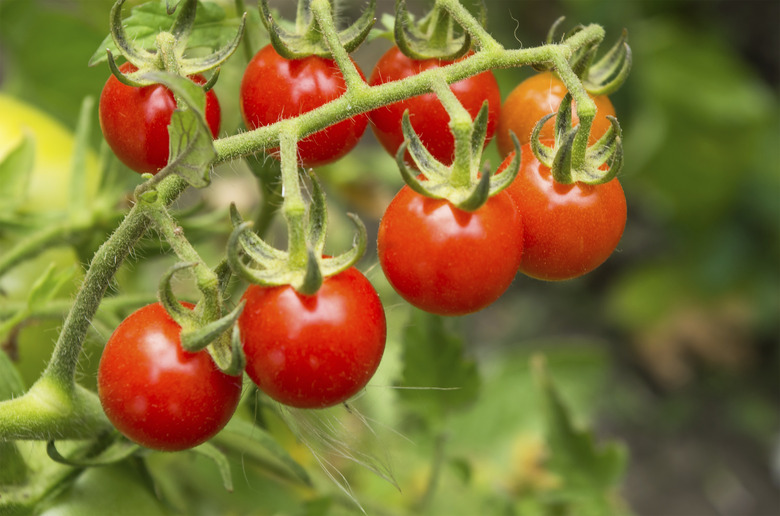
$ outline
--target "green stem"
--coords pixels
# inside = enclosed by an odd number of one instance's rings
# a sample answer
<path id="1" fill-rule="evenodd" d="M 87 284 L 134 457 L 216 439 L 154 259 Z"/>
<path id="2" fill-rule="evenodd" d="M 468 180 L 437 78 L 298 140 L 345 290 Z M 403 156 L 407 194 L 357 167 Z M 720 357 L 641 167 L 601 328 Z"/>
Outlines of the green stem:
<path id="1" fill-rule="evenodd" d="M 470 115 L 451 90 L 449 84 L 440 76 L 434 76 L 431 87 L 450 117 L 449 126 L 455 141 L 455 154 L 450 182 L 453 187 L 462 188 L 470 186 L 472 179 L 471 175 L 472 169 L 471 163 L 472 159 L 471 146 L 471 140 L 473 132 L 473 121 Z"/>
<path id="2" fill-rule="evenodd" d="M 218 279 L 216 273 L 205 264 L 196 250 L 185 236 L 182 229 L 173 219 L 164 204 L 160 203 L 159 199 L 152 203 L 138 202 L 145 214 L 154 225 L 155 229 L 164 237 L 180 260 L 184 262 L 193 262 L 198 264 L 194 269 L 197 285 L 203 296 L 203 310 L 204 321 L 208 322 L 217 320 L 221 315 L 220 297 L 218 287 Z"/>
<path id="3" fill-rule="evenodd" d="M 298 129 L 297 136 L 301 139 L 334 123 L 400 100 L 430 92 L 434 74 L 441 74 L 447 83 L 452 83 L 491 69 L 516 67 L 536 63 L 548 63 L 567 59 L 576 46 L 571 42 L 582 44 L 603 35 L 603 29 L 595 24 L 586 27 L 565 44 L 545 45 L 537 48 L 507 50 L 503 49 L 484 50 L 455 63 L 440 68 L 432 69 L 404 79 L 373 86 L 362 86 L 353 90 L 348 89 L 343 95 L 324 105 L 300 115 L 293 120 Z M 292 119 L 286 119 L 276 123 L 214 141 L 217 157 L 214 164 L 250 155 L 259 151 L 277 146 L 280 132 Z"/>
<path id="4" fill-rule="evenodd" d="M 572 169 L 580 169 L 585 160 L 586 154 L 591 127 L 596 113 L 596 107 L 595 102 L 591 99 L 580 80 L 571 67 L 567 59 L 563 59 L 558 55 L 554 61 L 557 73 L 568 90 L 571 94 L 573 99 L 576 104 L 577 114 L 579 118 L 579 129 L 575 137 L 572 147 Z"/>
<path id="5" fill-rule="evenodd" d="M 288 236 L 288 246 L 289 260 L 292 267 L 298 266 L 302 268 L 306 263 L 308 255 L 304 228 L 305 222 L 306 205 L 302 195 L 298 174 L 297 147 L 297 140 L 293 131 L 283 131 L 280 136 L 280 155 L 283 191 L 283 197 L 282 212 L 287 224 Z"/>
<path id="6" fill-rule="evenodd" d="M 134 295 L 111 297 L 105 298 L 100 305 L 99 311 L 113 311 L 133 309 L 154 302 L 156 297 L 149 294 Z M 47 302 L 44 307 L 37 307 L 27 314 L 27 318 L 34 319 L 46 319 L 63 317 L 71 307 L 72 303 L 71 299 L 59 299 Z M 5 303 L 0 307 L 0 321 L 13 316 L 28 305 L 25 301 L 19 301 L 15 302 Z"/>
<path id="7" fill-rule="evenodd" d="M 502 45 L 489 34 L 478 20 L 472 16 L 470 12 L 462 6 L 460 2 L 455 0 L 437 0 L 437 4 L 445 8 L 449 13 L 469 34 L 478 47 L 484 51 L 499 51 L 503 49 Z"/>
<path id="8" fill-rule="evenodd" d="M 436 437 L 431 473 L 425 490 L 415 507 L 417 513 L 424 514 L 431 503 L 436 491 L 441 474 L 443 464 L 446 457 L 445 450 L 445 446 L 447 439 L 447 435 L 443 433 L 439 433 Z"/>
<path id="9" fill-rule="evenodd" d="M 252 58 L 254 54 L 253 47 L 251 39 L 251 30 L 247 27 L 248 28 L 244 31 L 242 44 L 243 44 L 245 55 L 245 60 L 247 64 Z M 243 14 L 247 12 L 244 0 L 235 0 L 235 6 L 237 14 L 240 18 Z"/>
<path id="10" fill-rule="evenodd" d="M 327 0 L 311 0 L 311 8 L 316 20 L 326 39 L 333 57 L 341 71 L 347 86 L 347 91 L 366 90 L 368 87 L 358 71 L 355 65 L 342 45 L 334 25 L 332 15 L 330 2 Z"/>
<path id="11" fill-rule="evenodd" d="M 80 352 L 87 332 L 108 286 L 124 260 L 148 228 L 149 220 L 137 206 L 130 210 L 117 229 L 98 250 L 93 258 L 81 287 L 66 318 L 48 365 L 41 376 L 25 395 L 0 403 L 0 440 L 19 439 L 80 438 L 93 436 L 109 427 L 95 394 L 77 385 L 74 380 Z M 158 191 L 162 202 L 169 204 L 185 190 L 188 184 L 177 176 L 171 176 L 160 184 Z"/>

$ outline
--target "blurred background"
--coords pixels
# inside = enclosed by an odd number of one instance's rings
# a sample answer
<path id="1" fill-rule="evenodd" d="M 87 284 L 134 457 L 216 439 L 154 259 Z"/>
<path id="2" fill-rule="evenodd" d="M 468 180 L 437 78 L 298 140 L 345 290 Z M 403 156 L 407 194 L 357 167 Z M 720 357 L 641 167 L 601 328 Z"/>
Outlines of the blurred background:
<path id="1" fill-rule="evenodd" d="M 453 448 L 467 455 L 495 446 L 524 458 L 532 454 L 541 416 L 532 399 L 516 393 L 529 386 L 528 357 L 543 352 L 577 422 L 593 425 L 598 439 L 623 442 L 629 451 L 628 469 L 619 491 L 636 514 L 651 516 L 767 516 L 780 513 L 780 110 L 780 2 L 773 0 L 603 0 L 487 1 L 489 30 L 506 47 L 535 46 L 544 42 L 549 26 L 560 16 L 566 16 L 564 27 L 595 22 L 606 27 L 606 47 L 627 28 L 634 66 L 626 84 L 611 96 L 624 132 L 625 165 L 620 178 L 628 199 L 628 223 L 619 249 L 602 267 L 582 278 L 555 285 L 519 276 L 499 304 L 447 324 L 463 335 L 467 352 L 477 360 L 483 380 L 476 408 L 452 416 Z M 82 97 L 98 96 L 109 72 L 105 64 L 90 69 L 85 64 L 106 35 L 111 2 L 100 0 L 0 0 L 0 91 L 30 103 L 73 130 Z M 401 183 L 392 161 L 367 131 L 358 151 L 322 171 L 337 211 L 356 210 L 373 230 L 384 207 Z M 241 123 L 235 98 L 241 68 L 224 71 L 217 88 L 223 107 L 223 134 L 233 134 Z M 371 249 L 362 263 L 388 302 L 389 317 L 403 325 L 407 311 L 383 281 Z M 354 57 L 367 73 L 390 42 L 379 39 L 360 48 Z M 534 70 L 524 69 L 495 70 L 504 97 Z M 515 490 L 534 489 L 544 484 L 543 476 L 525 470 L 514 473 Z M 241 167 L 234 164 L 217 174 L 228 183 L 241 180 Z M 501 417 L 510 410 L 528 415 L 520 420 Z M 235 190 L 217 187 L 214 195 L 235 196 Z M 391 13 L 393 1 L 379 1 L 379 10 Z M 492 143 L 486 157 L 497 164 L 499 157 Z M 409 2 L 412 11 L 422 12 L 418 2 Z M 334 233 L 339 230 L 339 216 L 334 214 Z M 284 10 L 287 2 L 270 2 Z M 340 241 L 348 245 L 348 230 Z"/>

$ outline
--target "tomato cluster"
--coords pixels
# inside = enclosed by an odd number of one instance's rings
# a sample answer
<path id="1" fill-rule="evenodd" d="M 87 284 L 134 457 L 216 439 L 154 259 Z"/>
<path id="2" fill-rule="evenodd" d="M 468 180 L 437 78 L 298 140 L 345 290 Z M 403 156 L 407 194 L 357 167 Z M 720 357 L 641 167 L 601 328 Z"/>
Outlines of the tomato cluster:
<path id="1" fill-rule="evenodd" d="M 524 143 L 517 176 L 507 188 L 489 197 L 479 208 L 467 210 L 444 198 L 430 198 L 405 185 L 386 208 L 378 229 L 377 248 L 379 262 L 391 286 L 410 304 L 432 313 L 451 316 L 475 313 L 499 299 L 519 272 L 542 280 L 562 280 L 580 276 L 600 265 L 618 245 L 626 222 L 626 201 L 617 178 L 600 185 L 556 183 L 549 168 L 537 160 L 527 140 L 535 123 L 546 114 L 556 110 L 567 90 L 552 73 L 540 73 L 519 85 L 502 104 L 494 74 L 490 70 L 452 84 L 450 89 L 473 118 L 486 102 L 488 110 L 485 144 L 496 133 L 500 152 L 507 157 L 495 173 L 502 174 L 513 160 L 510 132 L 517 134 Z M 322 408 L 344 402 L 363 389 L 377 370 L 384 351 L 387 330 L 383 306 L 371 283 L 354 266 L 325 279 L 315 294 L 302 294 L 290 286 L 250 286 L 243 295 L 245 307 L 237 322 L 249 377 L 267 396 L 291 407 Z M 221 429 L 233 414 L 241 394 L 241 379 L 219 371 L 206 352 L 190 353 L 181 347 L 179 326 L 158 303 L 139 309 L 122 322 L 108 341 L 99 366 L 98 392 L 108 418 L 124 434 L 145 447 L 176 451 L 202 443 Z M 245 124 L 251 130 L 311 111 L 343 95 L 346 84 L 339 67 L 331 60 L 313 55 L 287 60 L 269 44 L 258 52 L 245 69 L 238 100 Z M 394 156 L 404 141 L 400 120 L 407 111 L 413 128 L 431 155 L 445 166 L 453 162 L 455 142 L 449 127 L 449 115 L 435 94 L 424 94 L 342 120 L 297 142 L 299 166 L 311 167 L 330 163 L 346 155 L 358 142 L 369 123 L 378 141 Z M 100 121 L 106 140 L 122 161 L 135 171 L 156 173 L 168 162 L 168 122 L 176 105 L 173 95 L 163 85 L 135 88 L 110 77 L 100 100 Z M 372 86 L 400 80 L 453 62 L 435 59 L 413 60 L 394 47 L 381 57 L 367 81 Z M 594 141 L 608 129 L 614 110 L 606 97 L 595 97 L 598 114 L 590 135 Z M 219 105 L 212 91 L 207 93 L 205 116 L 215 138 L 219 127 Z M 551 138 L 551 129 L 544 127 L 541 138 Z M 135 68 L 126 63 L 121 70 L 129 74 Z M 190 79 L 203 84 L 201 75 Z"/>

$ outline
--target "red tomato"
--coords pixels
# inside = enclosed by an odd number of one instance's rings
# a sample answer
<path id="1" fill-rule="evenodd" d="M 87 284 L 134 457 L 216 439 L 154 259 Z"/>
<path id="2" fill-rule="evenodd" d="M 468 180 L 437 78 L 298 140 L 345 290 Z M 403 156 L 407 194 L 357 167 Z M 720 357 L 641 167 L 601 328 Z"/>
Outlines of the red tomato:
<path id="1" fill-rule="evenodd" d="M 618 245 L 626 223 L 627 211 L 625 195 L 617 178 L 603 184 L 593 185 L 578 183 L 564 185 L 554 181 L 551 170 L 538 161 L 530 148 L 530 143 L 522 147 L 520 170 L 516 178 L 506 191 L 514 200 L 523 222 L 523 259 L 519 270 L 529 276 L 544 280 L 564 280 L 582 275 L 596 268 L 606 260 Z M 511 153 L 498 169 L 497 174 L 505 170 L 512 158 Z"/>
<path id="2" fill-rule="evenodd" d="M 404 186 L 390 203 L 380 223 L 378 234 L 378 255 L 381 266 L 389 282 L 399 294 L 411 304 L 429 312 L 444 315 L 461 315 L 478 311 L 495 301 L 508 288 L 516 274 L 521 258 L 523 245 L 521 219 L 510 197 L 503 192 L 491 197 L 486 204 L 474 212 L 462 211 L 447 201 L 425 197 Z"/>
<path id="3" fill-rule="evenodd" d="M 253 129 L 263 126 L 313 110 L 341 96 L 346 89 L 346 84 L 335 61 L 313 55 L 301 59 L 289 60 L 279 55 L 269 44 L 259 51 L 248 64 L 241 83 L 240 99 L 243 118 L 248 128 Z M 313 167 L 333 162 L 347 154 L 358 142 L 367 127 L 368 119 L 364 113 L 330 126 L 298 142 L 299 161 L 303 167 Z"/>
<path id="4" fill-rule="evenodd" d="M 240 376 L 231 376 L 219 371 L 206 351 L 191 353 L 182 349 L 180 342 L 180 326 L 171 319 L 161 304 L 155 303 L 138 309 L 121 323 L 108 340 L 99 364 L 97 380 L 99 399 L 108 418 L 116 428 L 130 439 L 149 448 L 166 451 L 173 451 L 191 448 L 208 440 L 224 427 L 235 411 L 241 395 L 242 381 Z"/>
<path id="5" fill-rule="evenodd" d="M 557 112 L 559 105 L 568 91 L 562 81 L 550 72 L 544 72 L 532 76 L 522 82 L 508 95 L 503 104 L 496 137 L 500 154 L 504 157 L 515 150 L 509 134 L 510 129 L 515 133 L 521 145 L 528 143 L 532 132 L 538 121 L 548 114 Z M 589 140 L 592 144 L 601 137 L 611 125 L 606 116 L 615 116 L 615 110 L 607 95 L 591 96 L 597 106 L 597 114 L 593 121 Z M 546 140 L 554 138 L 554 117 L 545 123 L 540 133 L 540 139 Z M 576 103 L 572 102 L 572 121 L 575 126 L 579 121 L 576 112 Z"/>
<path id="6" fill-rule="evenodd" d="M 434 93 L 428 93 L 375 109 L 370 114 L 372 129 L 377 138 L 387 151 L 394 156 L 404 139 L 401 127 L 402 116 L 405 110 L 409 110 L 411 123 L 423 143 L 435 158 L 444 164 L 451 164 L 454 158 L 454 138 L 449 128 L 450 117 Z M 488 101 L 489 106 L 486 145 L 493 136 L 499 116 L 501 97 L 497 81 L 490 70 L 452 84 L 451 90 L 473 118 L 477 115 L 484 101 Z M 406 56 L 397 47 L 393 47 L 380 58 L 368 80 L 371 86 L 404 79 L 432 68 L 442 67 L 455 62 L 435 59 L 415 60 Z"/>
<path id="7" fill-rule="evenodd" d="M 326 278 L 319 290 L 311 296 L 299 294 L 290 286 L 266 287 L 251 285 L 243 296 L 246 304 L 238 323 L 247 360 L 246 373 L 263 392 L 281 403 L 298 408 L 322 408 L 338 404 L 352 397 L 366 385 L 377 369 L 385 347 L 386 325 L 384 311 L 379 298 L 372 285 L 355 267 L 333 276 Z"/>
<path id="8" fill-rule="evenodd" d="M 139 173 L 156 173 L 167 164 L 169 155 L 169 141 L 168 128 L 176 103 L 172 92 L 162 85 L 155 85 L 138 88 L 122 84 L 115 76 L 111 75 L 105 85 L 101 94 L 99 105 L 99 115 L 100 125 L 105 139 L 118 158 L 131 169 Z M 214 92 L 211 90 L 206 93 L 205 117 L 212 134 L 216 138 L 219 131 L 221 115 L 219 103 Z M 131 63 L 124 63 L 119 69 L 124 73 L 130 73 L 137 70 Z M 197 75 L 190 78 L 200 85 L 206 82 L 203 76 Z"/>

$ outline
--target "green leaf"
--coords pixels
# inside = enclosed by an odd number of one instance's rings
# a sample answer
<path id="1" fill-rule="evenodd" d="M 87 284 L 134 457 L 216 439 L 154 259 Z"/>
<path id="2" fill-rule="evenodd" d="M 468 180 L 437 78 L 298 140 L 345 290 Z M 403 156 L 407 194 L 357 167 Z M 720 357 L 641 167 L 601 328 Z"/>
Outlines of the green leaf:
<path id="1" fill-rule="evenodd" d="M 570 503 L 576 507 L 577 513 L 586 516 L 612 515 L 620 513 L 620 508 L 615 506 L 616 500 L 614 490 L 626 469 L 627 453 L 624 447 L 616 443 L 608 443 L 600 446 L 595 443 L 591 430 L 575 428 L 570 415 L 551 379 L 544 368 L 543 360 L 539 357 L 534 363 L 536 377 L 542 391 L 546 425 L 546 440 L 549 451 L 547 468 L 561 479 L 560 493 Z"/>
<path id="2" fill-rule="evenodd" d="M 232 41 L 240 22 L 240 18 L 227 19 L 223 8 L 218 4 L 211 2 L 198 2 L 197 11 L 192 31 L 189 37 L 187 47 L 190 53 L 194 50 L 213 50 L 222 47 Z M 151 51 L 155 49 L 155 40 L 158 33 L 164 31 L 170 31 L 176 17 L 168 15 L 166 8 L 166 1 L 161 0 L 142 4 L 133 8 L 130 15 L 123 20 L 127 36 L 139 46 Z M 107 60 L 106 49 L 110 50 L 115 56 L 120 54 L 112 39 L 110 34 L 101 43 L 88 62 L 91 67 Z"/>
<path id="3" fill-rule="evenodd" d="M 210 183 L 210 163 L 216 155 L 213 143 L 213 137 L 205 119 L 205 94 L 199 85 L 183 77 L 179 77 L 165 72 L 150 72 L 143 75 L 143 79 L 161 83 L 175 93 L 178 101 L 186 105 L 186 109 L 180 106 L 173 112 L 168 130 L 170 139 L 169 160 L 168 165 L 160 173 L 169 169 L 196 188 L 203 188 Z"/>
<path id="4" fill-rule="evenodd" d="M 193 451 L 210 459 L 215 463 L 222 479 L 225 490 L 231 492 L 233 491 L 233 484 L 229 461 L 225 455 L 217 447 L 207 442 L 192 449 Z"/>
<path id="5" fill-rule="evenodd" d="M 23 201 L 26 195 L 35 158 L 35 139 L 32 133 L 25 131 L 18 145 L 11 150 L 0 163 L 0 207 L 7 203 L 12 206 Z"/>
<path id="6" fill-rule="evenodd" d="M 307 472 L 285 449 L 273 436 L 263 429 L 237 417 L 233 417 L 222 431 L 215 438 L 215 443 L 221 446 L 227 446 L 241 450 L 243 459 L 257 464 L 277 474 L 310 486 L 312 482 Z"/>
<path id="7" fill-rule="evenodd" d="M 446 328 L 444 318 L 413 309 L 410 321 L 403 335 L 403 367 L 402 380 L 399 385 L 399 396 L 411 408 L 429 422 L 440 421 L 447 413 L 464 407 L 476 400 L 480 389 L 480 379 L 475 362 L 464 355 L 464 343 L 459 336 Z"/>

